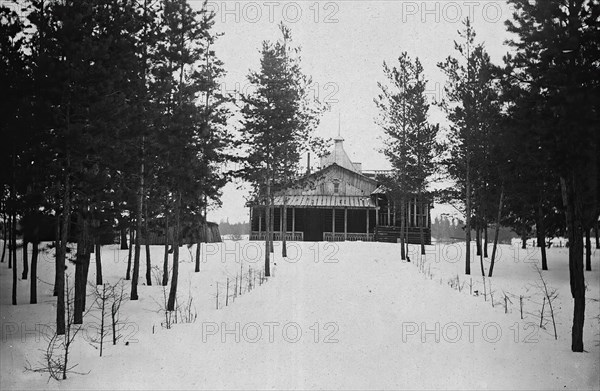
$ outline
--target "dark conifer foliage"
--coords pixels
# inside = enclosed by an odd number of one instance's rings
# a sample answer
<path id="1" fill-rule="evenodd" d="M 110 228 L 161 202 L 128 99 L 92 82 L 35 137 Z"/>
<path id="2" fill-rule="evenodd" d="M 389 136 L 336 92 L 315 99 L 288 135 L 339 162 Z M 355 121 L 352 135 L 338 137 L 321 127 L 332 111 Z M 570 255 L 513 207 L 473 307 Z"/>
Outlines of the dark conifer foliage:
<path id="1" fill-rule="evenodd" d="M 250 72 L 247 79 L 254 87 L 255 93 L 243 96 L 242 113 L 244 117 L 242 133 L 243 142 L 247 153 L 246 164 L 240 174 L 254 186 L 256 197 L 265 205 L 267 222 L 266 248 L 272 247 L 272 198 L 275 190 L 283 190 L 290 185 L 297 175 L 301 154 L 310 149 L 321 152 L 323 140 L 313 137 L 312 133 L 318 122 L 319 116 L 324 107 L 311 98 L 309 90 L 310 78 L 303 73 L 300 66 L 299 48 L 292 46 L 292 38 L 290 29 L 281 23 L 280 30 L 282 37 L 276 42 L 265 41 L 262 46 L 260 70 Z M 270 251 L 265 251 L 265 275 L 270 277 Z M 282 255 L 286 256 L 285 240 Z"/>
<path id="2" fill-rule="evenodd" d="M 228 100 L 218 92 L 218 80 L 225 73 L 211 46 L 218 35 L 212 32 L 213 16 L 204 5 L 195 10 L 184 0 L 139 1 L 131 0 L 92 0 L 63 1 L 34 0 L 0 8 L 0 85 L 8 103 L 1 106 L 3 120 L 0 125 L 4 140 L 0 154 L 5 167 L 0 178 L 3 213 L 23 223 L 23 238 L 34 250 L 31 262 L 31 302 L 35 304 L 37 292 L 35 285 L 40 222 L 46 217 L 56 222 L 56 262 L 57 330 L 60 335 L 65 332 L 65 269 L 75 271 L 75 323 L 81 323 L 86 309 L 86 294 L 91 252 L 96 251 L 96 283 L 102 284 L 101 246 L 105 237 L 132 224 L 136 233 L 131 298 L 136 300 L 141 256 L 140 245 L 147 239 L 152 220 L 171 213 L 179 228 L 191 226 L 198 230 L 205 224 L 205 201 L 218 202 L 220 189 L 228 179 L 218 170 L 228 157 L 224 151 L 232 145 L 226 126 L 230 114 L 226 107 Z M 146 283 L 150 285 L 150 260 L 146 252 Z M 175 275 L 170 292 L 174 300 L 177 288 Z M 181 242 L 178 231 L 173 235 L 177 250 Z M 76 251 L 67 251 L 72 241 L 76 242 Z"/>

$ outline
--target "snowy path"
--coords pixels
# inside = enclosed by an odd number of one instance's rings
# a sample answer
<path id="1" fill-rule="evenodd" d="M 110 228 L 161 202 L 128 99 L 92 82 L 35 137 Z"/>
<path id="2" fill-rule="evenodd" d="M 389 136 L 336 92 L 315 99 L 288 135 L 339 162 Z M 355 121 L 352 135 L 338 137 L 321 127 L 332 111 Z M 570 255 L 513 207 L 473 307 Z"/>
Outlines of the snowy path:
<path id="1" fill-rule="evenodd" d="M 198 319 L 196 323 L 175 325 L 170 331 L 159 327 L 160 317 L 149 294 L 159 299 L 163 291 L 158 287 L 141 287 L 139 303 L 128 303 L 129 320 L 140 327 L 135 334 L 138 342 L 109 348 L 106 357 L 99 358 L 89 345 L 81 343 L 75 352 L 80 358 L 80 371 L 92 371 L 86 376 L 73 375 L 66 383 L 47 382 L 42 376 L 23 372 L 18 366 L 7 370 L 5 365 L 7 342 L 2 344 L 2 389 L 15 388 L 151 388 L 302 389 L 319 388 L 366 389 L 464 388 L 470 389 L 497 388 L 598 388 L 598 348 L 593 340 L 599 325 L 590 320 L 587 344 L 590 354 L 574 354 L 569 351 L 569 338 L 565 334 L 557 341 L 512 313 L 505 314 L 480 298 L 461 293 L 420 274 L 414 264 L 399 261 L 395 245 L 376 243 L 309 244 L 303 243 L 291 250 L 301 249 L 301 254 L 294 263 L 278 259 L 274 278 L 238 299 L 228 307 L 216 310 L 211 292 L 224 267 L 219 261 L 204 263 L 201 275 L 191 273 L 192 263 L 182 263 L 181 294 L 186 292 L 188 275 L 192 280 L 192 289 L 198 300 Z M 19 346 L 18 356 L 32 356 L 30 347 Z M 239 268 L 234 259 L 227 259 L 229 271 Z M 8 292 L 3 271 L 2 304 Z"/>

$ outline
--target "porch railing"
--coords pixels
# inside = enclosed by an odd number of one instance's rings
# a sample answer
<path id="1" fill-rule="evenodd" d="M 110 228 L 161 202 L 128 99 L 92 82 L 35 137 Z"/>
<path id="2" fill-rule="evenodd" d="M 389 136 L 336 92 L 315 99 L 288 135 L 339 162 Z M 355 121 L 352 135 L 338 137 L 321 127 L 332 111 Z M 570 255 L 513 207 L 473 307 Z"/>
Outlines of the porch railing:
<path id="1" fill-rule="evenodd" d="M 336 232 L 335 234 L 331 232 L 323 232 L 323 240 L 332 242 L 333 241 L 374 241 L 374 234 L 370 233 L 369 234 L 365 233 L 347 233 L 347 234 Z"/>
<path id="2" fill-rule="evenodd" d="M 287 232 L 285 237 L 287 241 L 303 241 L 303 232 L 302 231 L 298 232 Z M 250 240 L 256 240 L 258 241 L 265 240 L 266 233 L 264 231 L 258 232 L 260 231 L 252 231 L 250 235 Z M 278 241 L 282 240 L 282 232 L 278 231 L 273 232 L 273 240 Z"/>

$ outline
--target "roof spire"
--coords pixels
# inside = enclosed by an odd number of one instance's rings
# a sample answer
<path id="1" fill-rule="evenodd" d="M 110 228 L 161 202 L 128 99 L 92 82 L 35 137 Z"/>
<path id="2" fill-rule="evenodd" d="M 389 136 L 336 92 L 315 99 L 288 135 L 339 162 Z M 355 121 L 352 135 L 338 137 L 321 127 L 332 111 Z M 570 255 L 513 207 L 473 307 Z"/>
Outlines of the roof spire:
<path id="1" fill-rule="evenodd" d="M 334 141 L 343 141 L 343 139 L 341 136 L 341 114 L 342 113 L 338 112 L 338 133 L 336 137 L 335 136 Z"/>

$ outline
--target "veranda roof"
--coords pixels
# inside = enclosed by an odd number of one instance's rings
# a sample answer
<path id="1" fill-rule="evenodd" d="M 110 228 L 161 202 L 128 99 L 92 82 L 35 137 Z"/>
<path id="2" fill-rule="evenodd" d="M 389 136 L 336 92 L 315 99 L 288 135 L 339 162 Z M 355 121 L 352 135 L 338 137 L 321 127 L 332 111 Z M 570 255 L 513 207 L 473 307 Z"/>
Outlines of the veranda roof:
<path id="1" fill-rule="evenodd" d="M 287 196 L 287 206 L 294 207 L 301 207 L 332 208 L 332 207 L 361 209 L 365 208 L 376 208 L 376 205 L 372 199 L 368 196 L 352 196 L 330 195 L 293 195 L 291 196 Z M 283 206 L 284 198 L 283 196 L 276 196 L 274 199 L 274 206 Z"/>

